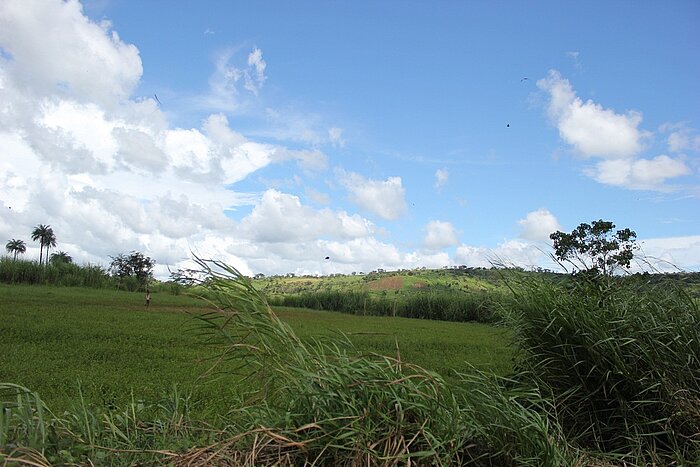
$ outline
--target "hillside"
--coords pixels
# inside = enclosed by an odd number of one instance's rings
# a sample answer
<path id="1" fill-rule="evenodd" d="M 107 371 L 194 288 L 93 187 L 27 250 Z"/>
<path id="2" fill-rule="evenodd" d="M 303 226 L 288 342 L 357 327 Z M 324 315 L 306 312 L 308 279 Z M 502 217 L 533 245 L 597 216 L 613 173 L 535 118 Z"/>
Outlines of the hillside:
<path id="1" fill-rule="evenodd" d="M 328 276 L 295 276 L 291 274 L 266 277 L 258 274 L 254 280 L 255 286 L 269 297 L 273 298 L 283 296 L 314 292 L 340 291 L 347 292 L 366 292 L 371 296 L 380 297 L 392 294 L 400 297 L 429 292 L 457 292 L 476 293 L 503 292 L 507 291 L 506 280 L 516 277 L 536 277 L 560 280 L 567 275 L 546 270 L 530 271 L 514 268 L 470 268 L 462 266 L 455 268 L 432 269 L 422 268 L 408 270 L 388 271 L 380 270 L 349 275 L 336 274 Z M 676 272 L 678 273 L 636 274 L 627 277 L 631 280 L 642 280 L 652 285 L 675 284 L 685 288 L 690 295 L 700 299 L 700 272 Z"/>

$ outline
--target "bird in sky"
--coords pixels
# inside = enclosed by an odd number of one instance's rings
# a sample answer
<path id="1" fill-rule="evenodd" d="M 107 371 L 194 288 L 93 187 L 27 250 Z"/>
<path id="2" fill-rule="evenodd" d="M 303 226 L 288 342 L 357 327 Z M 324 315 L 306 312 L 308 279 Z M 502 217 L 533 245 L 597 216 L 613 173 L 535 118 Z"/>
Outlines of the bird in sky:
<path id="1" fill-rule="evenodd" d="M 528 77 L 522 77 L 524 78 L 521 78 L 520 82 L 521 80 L 521 82 L 529 79 Z"/>
<path id="2" fill-rule="evenodd" d="M 162 105 L 157 95 L 157 94 L 154 93 L 154 97 L 159 106 L 161 106 Z"/>

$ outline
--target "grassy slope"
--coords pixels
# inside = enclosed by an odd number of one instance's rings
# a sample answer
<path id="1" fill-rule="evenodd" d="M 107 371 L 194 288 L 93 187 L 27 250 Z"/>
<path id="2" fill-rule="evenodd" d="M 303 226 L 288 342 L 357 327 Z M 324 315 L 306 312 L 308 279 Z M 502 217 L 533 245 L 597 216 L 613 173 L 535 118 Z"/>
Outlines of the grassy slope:
<path id="1" fill-rule="evenodd" d="M 206 401 L 201 408 L 205 412 L 227 410 L 226 400 L 234 393 L 240 378 L 234 375 L 227 375 L 213 382 L 197 383 L 196 378 L 206 370 L 208 363 L 201 361 L 211 353 L 191 331 L 192 322 L 187 312 L 207 311 L 203 303 L 184 296 L 174 296 L 163 293 L 154 294 L 149 311 L 144 308 L 142 294 L 105 290 L 0 284 L 0 381 L 22 384 L 39 392 L 53 410 L 65 410 L 76 398 L 77 382 L 80 381 L 86 398 L 96 404 L 114 402 L 120 405 L 130 397 L 132 389 L 136 398 L 156 400 L 175 383 L 194 391 L 195 399 Z M 449 377 L 450 370 L 466 369 L 465 360 L 505 375 L 510 369 L 510 353 L 506 346 L 507 337 L 504 330 L 483 325 L 421 321 L 397 318 L 362 317 L 295 309 L 280 309 L 279 314 L 303 338 L 332 334 L 338 331 L 348 334 L 361 351 L 395 355 L 398 341 L 402 359 L 421 365 Z"/>
<path id="2" fill-rule="evenodd" d="M 495 270 L 474 269 L 466 270 L 443 269 L 384 272 L 380 274 L 355 275 L 314 277 L 286 277 L 278 276 L 258 279 L 254 282 L 259 289 L 271 295 L 295 293 L 324 290 L 367 291 L 373 294 L 381 294 L 385 289 L 387 293 L 396 293 L 400 295 L 431 291 L 455 291 L 476 292 L 492 290 L 502 288 L 503 284 L 499 271 Z M 384 287 L 383 284 L 391 284 L 390 278 L 400 278 L 402 284 L 398 292 L 392 287 Z"/>

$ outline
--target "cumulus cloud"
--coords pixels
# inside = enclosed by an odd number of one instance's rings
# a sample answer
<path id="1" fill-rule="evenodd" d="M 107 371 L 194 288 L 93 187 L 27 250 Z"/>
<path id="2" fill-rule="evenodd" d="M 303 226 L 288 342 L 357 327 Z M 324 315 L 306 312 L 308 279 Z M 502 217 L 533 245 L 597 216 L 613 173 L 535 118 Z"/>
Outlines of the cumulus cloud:
<path id="1" fill-rule="evenodd" d="M 435 220 L 431 220 L 426 225 L 424 229 L 425 231 L 424 244 L 427 249 L 432 250 L 436 250 L 457 245 L 459 244 L 457 232 L 453 225 L 449 222 Z"/>
<path id="2" fill-rule="evenodd" d="M 275 236 L 263 226 L 268 219 L 281 225 L 274 215 L 275 203 L 299 221 L 298 245 L 309 241 L 311 231 L 344 242 L 372 234 L 373 224 L 355 214 L 327 210 L 315 211 L 297 204 L 281 193 L 260 196 L 233 191 L 231 186 L 270 164 L 295 162 L 305 174 L 326 169 L 327 157 L 317 149 L 289 149 L 283 146 L 253 141 L 232 129 L 224 114 L 208 115 L 197 128 L 172 128 L 154 99 L 142 99 L 132 96 L 143 72 L 137 47 L 123 42 L 107 21 L 97 24 L 85 16 L 78 1 L 12 1 L 0 2 L 0 146 L 4 147 L 0 159 L 0 237 L 21 238 L 38 223 L 52 224 L 61 249 L 69 248 L 76 261 L 106 264 L 110 255 L 136 249 L 150 255 L 158 261 L 157 273 L 167 275 L 166 265 L 183 261 L 191 249 L 230 262 L 245 271 L 250 270 L 241 251 L 261 255 L 260 250 L 252 246 L 255 239 Z M 223 56 L 211 81 L 222 98 L 237 98 L 240 89 L 255 95 L 265 81 L 266 63 L 257 47 L 248 56 L 247 65 L 238 68 L 229 63 L 233 56 Z M 246 205 L 255 205 L 253 213 L 240 224 L 226 215 Z M 233 233 L 248 233 L 248 238 L 230 240 Z M 253 230 L 257 222 L 261 231 Z"/>
<path id="3" fill-rule="evenodd" d="M 329 209 L 315 210 L 301 203 L 300 199 L 296 196 L 279 192 L 275 190 L 268 190 L 264 194 L 260 203 L 255 206 L 251 214 L 241 221 L 240 231 L 248 238 L 255 241 L 292 243 L 310 241 L 320 237 L 325 237 L 349 239 L 368 236 L 373 233 L 374 227 L 371 222 L 357 215 L 350 215 L 343 211 L 335 212 Z"/>
<path id="4" fill-rule="evenodd" d="M 662 189 L 664 182 L 668 179 L 690 174 L 691 171 L 682 159 L 675 159 L 665 155 L 661 155 L 650 159 L 639 159 L 635 160 L 623 159 L 604 160 L 596 163 L 594 167 L 587 169 L 586 173 L 598 181 L 609 185 L 618 186 L 634 189 L 642 189 L 657 190 Z"/>
<path id="5" fill-rule="evenodd" d="M 142 65 L 137 47 L 124 43 L 108 21 L 94 23 L 83 15 L 81 4 L 75 0 L 65 2 L 34 0 L 9 0 L 0 3 L 0 45 L 11 59 L 0 58 L 3 68 L 23 91 L 31 90 L 34 97 L 44 97 L 58 94 L 77 101 L 95 103 L 110 108 L 130 96 L 140 79 L 142 72 Z"/>
<path id="6" fill-rule="evenodd" d="M 446 185 L 449 179 L 449 172 L 445 169 L 438 169 L 435 173 L 435 185 L 434 183 L 435 188 L 439 190 L 444 186 Z"/>
<path id="7" fill-rule="evenodd" d="M 480 247 L 468 245 L 462 245 L 457 248 L 455 256 L 455 260 L 460 264 L 470 267 L 484 267 L 488 268 L 495 265 L 516 266 L 522 267 L 528 269 L 548 263 L 546 256 L 541 249 L 529 242 L 514 239 L 505 241 L 494 248 Z"/>
<path id="8" fill-rule="evenodd" d="M 517 221 L 521 229 L 519 237 L 523 239 L 535 242 L 550 242 L 549 235 L 557 230 L 561 230 L 561 226 L 555 216 L 545 208 L 527 213 L 526 217 Z"/>
<path id="9" fill-rule="evenodd" d="M 375 214 L 384 219 L 391 220 L 397 220 L 406 210 L 405 191 L 402 185 L 402 181 L 400 177 L 390 177 L 385 180 L 377 180 L 367 179 L 359 174 L 342 170 L 337 170 L 336 174 L 341 185 L 350 192 L 352 200 L 363 209 Z"/>
<path id="10" fill-rule="evenodd" d="M 539 88 L 549 93 L 550 97 L 548 109 L 548 115 L 559 131 L 561 137 L 584 156 L 627 157 L 637 155 L 643 148 L 643 139 L 645 135 L 637 128 L 643 119 L 641 113 L 634 111 L 630 111 L 625 114 L 619 114 L 610 109 L 606 109 L 591 100 L 585 102 L 576 95 L 570 82 L 562 77 L 557 71 L 551 70 L 546 78 L 539 80 L 537 84 Z"/>
<path id="11" fill-rule="evenodd" d="M 577 96 L 571 84 L 555 70 L 551 70 L 547 77 L 537 82 L 538 87 L 549 94 L 548 115 L 563 140 L 573 147 L 578 153 L 588 158 L 598 159 L 593 165 L 585 168 L 584 173 L 601 183 L 632 189 L 649 190 L 669 190 L 668 180 L 690 174 L 690 170 L 683 159 L 679 157 L 674 158 L 664 155 L 647 158 L 640 156 L 645 148 L 645 142 L 652 134 L 638 129 L 643 117 L 640 112 L 632 111 L 622 114 L 605 108 L 591 100 L 585 102 Z M 673 152 L 678 152 L 684 148 L 690 147 L 695 143 L 685 132 L 674 132 L 669 137 L 669 149 Z"/>

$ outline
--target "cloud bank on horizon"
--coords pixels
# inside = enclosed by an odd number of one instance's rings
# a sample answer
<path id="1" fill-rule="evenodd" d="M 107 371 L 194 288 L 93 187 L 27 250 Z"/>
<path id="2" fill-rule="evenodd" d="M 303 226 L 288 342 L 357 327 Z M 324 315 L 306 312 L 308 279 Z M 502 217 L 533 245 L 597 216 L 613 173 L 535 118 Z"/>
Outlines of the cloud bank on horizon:
<path id="1" fill-rule="evenodd" d="M 498 258 L 523 267 L 553 267 L 547 256 L 550 232 L 575 228 L 563 224 L 545 199 L 518 205 L 515 214 L 488 239 L 473 244 L 470 235 L 475 227 L 461 224 L 465 209 L 449 211 L 460 204 L 448 195 L 459 188 L 459 166 L 449 162 L 415 169 L 425 177 L 418 188 L 407 162 L 379 167 L 370 163 L 364 169 L 347 161 L 358 133 L 321 116 L 300 115 L 282 103 L 276 107 L 261 103 L 268 87 L 275 84 L 274 65 L 261 46 L 231 47 L 217 54 L 204 92 L 179 98 L 171 91 L 172 102 L 185 102 L 204 117 L 187 120 L 185 108 L 169 113 L 162 96 L 144 95 L 140 87 L 149 64 L 143 62 L 138 44 L 127 43 L 109 21 L 89 19 L 79 1 L 4 1 L 0 4 L 0 239 L 24 238 L 29 248 L 25 257 L 38 256 L 38 246 L 27 240 L 33 226 L 50 223 L 58 239 L 58 247 L 78 261 L 107 265 L 111 256 L 137 249 L 156 260 L 159 278 L 186 264 L 191 253 L 228 262 L 247 274 L 322 274 L 419 267 L 437 268 L 451 265 L 486 266 Z M 642 111 L 621 112 L 578 96 L 571 81 L 556 70 L 544 70 L 534 92 L 544 104 L 536 111 L 544 129 L 553 126 L 571 164 L 577 164 L 579 177 L 610 189 L 697 200 L 700 135 L 689 123 L 666 123 L 656 131 L 644 129 Z M 659 236 L 642 235 L 644 252 L 666 263 L 688 268 L 700 268 L 700 230 L 697 235 Z M 235 129 L 239 116 L 258 112 L 270 125 Z M 665 152 L 654 154 L 653 140 L 666 139 Z M 413 206 L 436 203 L 424 212 Z M 519 195 L 505 192 L 514 204 Z M 545 152 L 541 159 L 555 164 Z"/>

